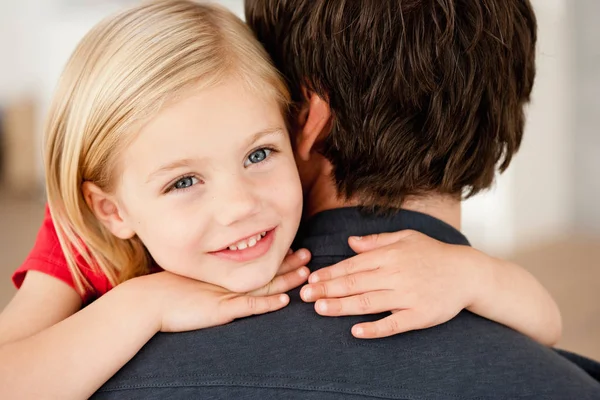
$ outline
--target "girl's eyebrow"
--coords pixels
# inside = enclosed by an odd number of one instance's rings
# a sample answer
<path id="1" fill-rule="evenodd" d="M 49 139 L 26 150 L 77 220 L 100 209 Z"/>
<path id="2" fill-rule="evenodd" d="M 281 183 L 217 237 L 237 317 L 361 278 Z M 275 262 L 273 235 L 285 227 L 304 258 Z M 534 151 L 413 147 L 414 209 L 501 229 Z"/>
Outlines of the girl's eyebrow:
<path id="1" fill-rule="evenodd" d="M 190 167 L 193 163 L 193 159 L 184 159 L 171 162 L 160 167 L 149 175 L 146 181 L 147 184 L 152 180 L 161 175 L 172 170 L 185 167 Z"/>
<path id="2" fill-rule="evenodd" d="M 273 135 L 278 136 L 285 135 L 285 130 L 281 127 L 272 127 L 257 132 L 252 135 L 247 142 L 245 147 L 248 147 L 262 138 L 266 136 L 270 136 Z"/>

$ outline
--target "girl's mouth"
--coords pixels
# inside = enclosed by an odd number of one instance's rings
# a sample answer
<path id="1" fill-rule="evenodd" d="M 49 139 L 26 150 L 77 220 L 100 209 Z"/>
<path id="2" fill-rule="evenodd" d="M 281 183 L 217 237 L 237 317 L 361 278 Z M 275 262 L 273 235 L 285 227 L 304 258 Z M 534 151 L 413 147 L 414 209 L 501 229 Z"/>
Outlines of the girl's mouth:
<path id="1" fill-rule="evenodd" d="M 271 247 L 276 233 L 276 228 L 259 233 L 226 248 L 221 250 L 209 253 L 218 257 L 239 262 L 246 262 L 261 257 L 266 254 Z"/>

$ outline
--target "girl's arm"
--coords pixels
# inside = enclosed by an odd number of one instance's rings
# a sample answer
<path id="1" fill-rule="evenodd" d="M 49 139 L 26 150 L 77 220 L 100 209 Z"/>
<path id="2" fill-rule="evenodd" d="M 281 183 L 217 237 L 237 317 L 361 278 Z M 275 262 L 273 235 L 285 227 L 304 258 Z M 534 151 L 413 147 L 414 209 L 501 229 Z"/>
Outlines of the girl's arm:
<path id="1" fill-rule="evenodd" d="M 287 257 L 276 278 L 268 285 L 249 294 L 234 294 L 216 286 L 164 272 L 133 279 L 118 286 L 80 311 L 81 301 L 75 290 L 53 277 L 34 271 L 28 273 L 21 288 L 0 316 L 0 391 L 2 398 L 37 399 L 84 399 L 90 396 L 136 354 L 145 343 L 158 331 L 178 332 L 225 324 L 237 318 L 274 311 L 285 306 L 289 299 L 284 293 L 305 281 L 308 271 L 303 265 L 307 260 L 294 254 Z"/>
<path id="2" fill-rule="evenodd" d="M 522 333 L 543 344 L 553 346 L 558 342 L 562 334 L 562 320 L 560 311 L 557 304 L 548 292 L 534 276 L 526 270 L 518 265 L 511 262 L 489 256 L 474 249 L 468 248 L 464 258 L 471 266 L 465 268 L 470 268 L 475 276 L 480 275 L 480 278 L 473 280 L 473 285 L 479 285 L 478 294 L 467 310 L 507 326 Z"/>
<path id="3" fill-rule="evenodd" d="M 465 309 L 512 328 L 546 345 L 554 345 L 559 340 L 562 330 L 562 321 L 558 306 L 543 286 L 526 270 L 515 264 L 489 256 L 471 247 L 446 244 L 414 231 L 394 232 L 349 239 L 349 244 L 359 255 L 315 272 L 309 278 L 309 284 L 302 289 L 301 294 L 305 301 L 316 301 L 315 308 L 319 314 L 329 316 L 366 314 L 392 311 L 392 315 L 375 322 L 360 324 L 353 328 L 353 334 L 360 338 L 374 338 L 388 336 L 412 330 L 428 328 L 448 321 Z"/>
<path id="4" fill-rule="evenodd" d="M 55 278 L 36 271 L 30 271 L 20 289 L 0 317 L 0 392 L 3 398 L 44 399 L 79 399 L 88 398 L 138 351 L 160 328 L 160 320 L 147 303 L 150 299 L 145 299 L 134 283 L 120 285 L 84 309 L 77 311 L 81 306 L 81 300 L 75 290 Z"/>

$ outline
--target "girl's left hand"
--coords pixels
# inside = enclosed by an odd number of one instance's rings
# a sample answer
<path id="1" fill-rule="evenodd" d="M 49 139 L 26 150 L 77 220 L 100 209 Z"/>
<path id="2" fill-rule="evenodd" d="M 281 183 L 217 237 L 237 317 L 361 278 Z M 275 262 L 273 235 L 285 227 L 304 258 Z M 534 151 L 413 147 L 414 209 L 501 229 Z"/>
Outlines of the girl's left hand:
<path id="1" fill-rule="evenodd" d="M 474 302 L 478 296 L 478 282 L 485 270 L 477 267 L 480 253 L 471 247 L 445 244 L 418 232 L 406 230 L 398 232 L 373 235 L 360 238 L 350 237 L 349 244 L 358 255 L 331 266 L 319 270 L 309 275 L 308 284 L 302 288 L 301 294 L 303 301 L 314 302 L 316 312 L 324 316 L 365 315 L 391 311 L 392 315 L 377 321 L 358 324 L 352 328 L 352 334 L 358 338 L 380 338 L 408 331 L 427 328 L 447 322 Z"/>

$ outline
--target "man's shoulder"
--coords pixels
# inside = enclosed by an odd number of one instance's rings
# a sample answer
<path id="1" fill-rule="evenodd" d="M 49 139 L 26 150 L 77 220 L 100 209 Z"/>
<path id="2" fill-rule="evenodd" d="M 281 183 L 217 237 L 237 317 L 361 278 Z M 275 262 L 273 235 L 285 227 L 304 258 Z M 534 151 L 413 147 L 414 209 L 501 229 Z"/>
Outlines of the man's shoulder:
<path id="1" fill-rule="evenodd" d="M 359 321 L 379 319 L 382 315 L 357 317 L 327 318 L 318 316 L 310 306 L 296 300 L 284 309 L 271 314 L 240 320 L 228 325 L 187 333 L 158 335 L 102 389 L 103 396 L 126 387 L 136 387 L 139 393 L 154 387 L 171 388 L 170 398 L 187 398 L 174 396 L 193 386 L 198 394 L 221 387 L 221 398 L 230 398 L 231 391 L 243 387 L 248 398 L 266 399 L 265 389 L 279 394 L 281 398 L 294 398 L 291 393 L 317 393 L 319 399 L 364 398 L 512 398 L 531 393 L 543 393 L 548 398 L 589 398 L 595 389 L 600 394 L 600 386 L 581 370 L 552 351 L 509 329 L 465 311 L 447 323 L 431 329 L 403 334 L 380 340 L 366 341 L 353 338 L 349 329 Z"/>

